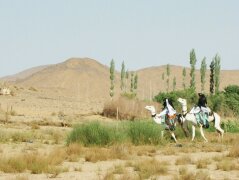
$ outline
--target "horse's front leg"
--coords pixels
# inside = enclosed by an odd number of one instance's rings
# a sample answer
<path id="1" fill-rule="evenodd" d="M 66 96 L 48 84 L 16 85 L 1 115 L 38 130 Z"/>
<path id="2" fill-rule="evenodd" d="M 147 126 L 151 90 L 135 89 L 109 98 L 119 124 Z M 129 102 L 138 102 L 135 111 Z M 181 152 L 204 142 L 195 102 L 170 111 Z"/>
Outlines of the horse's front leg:
<path id="1" fill-rule="evenodd" d="M 175 136 L 174 132 L 170 131 L 170 133 L 176 143 L 177 143 L 177 140 Z"/>
<path id="2" fill-rule="evenodd" d="M 185 122 L 183 122 L 181 126 L 184 133 L 186 137 L 189 137 L 190 134 L 188 128 L 188 124 L 186 120 Z"/>
<path id="3" fill-rule="evenodd" d="M 195 135 L 195 127 L 196 126 L 192 125 L 192 141 L 194 141 Z"/>
<path id="4" fill-rule="evenodd" d="M 200 132 L 202 137 L 204 138 L 205 142 L 208 142 L 208 140 L 206 139 L 204 134 L 202 125 L 200 123 Z"/>

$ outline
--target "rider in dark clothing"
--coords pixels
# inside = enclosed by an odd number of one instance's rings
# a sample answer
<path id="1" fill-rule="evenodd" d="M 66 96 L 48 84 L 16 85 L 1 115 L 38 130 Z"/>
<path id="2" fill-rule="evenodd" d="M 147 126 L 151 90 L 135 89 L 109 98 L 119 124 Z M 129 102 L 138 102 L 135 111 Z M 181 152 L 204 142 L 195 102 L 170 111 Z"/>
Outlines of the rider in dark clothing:
<path id="1" fill-rule="evenodd" d="M 206 109 L 207 100 L 205 95 L 201 93 L 198 93 L 199 99 L 198 100 L 198 104 L 197 104 L 201 109 L 201 107 L 205 107 Z"/>
<path id="2" fill-rule="evenodd" d="M 208 128 L 209 126 L 209 124 L 207 120 L 204 119 L 208 119 L 208 116 L 210 112 L 210 110 L 207 106 L 207 100 L 205 95 L 201 93 L 198 93 L 199 98 L 198 101 L 197 106 L 193 108 L 190 112 L 190 113 L 194 113 L 196 115 L 197 113 L 197 116 L 200 120 L 203 125 L 203 126 Z"/>

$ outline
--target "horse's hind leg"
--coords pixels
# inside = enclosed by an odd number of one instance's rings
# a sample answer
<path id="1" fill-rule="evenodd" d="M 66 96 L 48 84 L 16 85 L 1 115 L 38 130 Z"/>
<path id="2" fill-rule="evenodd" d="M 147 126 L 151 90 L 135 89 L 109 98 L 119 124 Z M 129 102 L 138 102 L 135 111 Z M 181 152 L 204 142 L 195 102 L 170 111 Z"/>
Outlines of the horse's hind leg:
<path id="1" fill-rule="evenodd" d="M 224 131 L 220 126 L 220 116 L 214 113 L 215 121 L 215 128 L 219 134 L 219 137 L 223 138 L 224 132 Z"/>
<path id="2" fill-rule="evenodd" d="M 205 141 L 205 142 L 209 142 L 208 141 L 205 137 L 203 130 L 202 125 L 200 125 L 200 131 L 201 135 Z"/>

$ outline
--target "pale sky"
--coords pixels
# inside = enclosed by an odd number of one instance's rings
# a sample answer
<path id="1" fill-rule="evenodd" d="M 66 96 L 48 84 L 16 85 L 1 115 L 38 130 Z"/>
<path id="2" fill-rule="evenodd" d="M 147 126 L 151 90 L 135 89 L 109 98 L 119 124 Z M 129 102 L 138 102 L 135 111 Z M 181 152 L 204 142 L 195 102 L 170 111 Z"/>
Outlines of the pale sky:
<path id="1" fill-rule="evenodd" d="M 221 56 L 221 63 L 222 69 L 239 69 L 239 0 L 140 0 L 24 0 L 0 0 L 0 76 L 10 75 L 35 66 L 58 63 L 72 57 L 89 57 L 98 60 L 101 64 L 109 65 L 112 58 L 114 59 L 118 70 L 120 70 L 121 62 L 125 61 L 126 67 L 130 70 L 135 70 L 147 67 L 171 64 L 189 66 L 189 53 L 192 48 L 195 49 L 197 57 L 197 67 L 199 67 L 203 57 L 207 56 L 207 64 L 209 65 L 213 56 L 217 53 Z"/>

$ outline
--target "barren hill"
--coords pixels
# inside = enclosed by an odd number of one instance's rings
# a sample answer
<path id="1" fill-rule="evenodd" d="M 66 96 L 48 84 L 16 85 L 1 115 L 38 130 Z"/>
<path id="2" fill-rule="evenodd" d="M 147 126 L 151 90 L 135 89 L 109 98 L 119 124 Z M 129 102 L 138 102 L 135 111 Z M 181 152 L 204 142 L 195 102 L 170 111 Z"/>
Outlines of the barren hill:
<path id="1" fill-rule="evenodd" d="M 15 81 L 27 78 L 28 77 L 35 73 L 36 73 L 50 66 L 51 65 L 42 65 L 44 66 L 39 66 L 28 69 L 19 73 L 13 75 L 7 76 L 0 78 L 0 80 L 7 81 Z"/>
<path id="2" fill-rule="evenodd" d="M 45 67 L 33 73 L 28 74 L 25 78 L 14 82 L 13 91 L 15 91 L 15 96 L 11 97 L 0 97 L 1 101 L 2 107 L 6 109 L 10 106 L 19 113 L 32 117 L 45 117 L 52 113 L 54 114 L 61 111 L 67 114 L 85 114 L 97 112 L 101 112 L 106 101 L 110 100 L 109 91 L 110 84 L 109 75 L 109 67 L 101 64 L 95 60 L 87 58 L 73 58 L 61 63 Z M 151 67 L 135 71 L 138 75 L 138 86 L 137 95 L 139 99 L 151 99 L 161 91 L 166 91 L 167 87 L 166 82 L 166 66 L 160 66 L 158 67 Z M 221 70 L 221 82 L 220 87 L 221 89 L 230 84 L 239 84 L 239 71 L 236 70 L 232 71 L 226 70 L 228 71 Z M 183 67 L 170 65 L 169 88 L 170 92 L 173 88 L 173 78 L 176 77 L 176 90 L 182 89 L 182 73 Z M 115 100 L 121 92 L 120 87 L 120 73 L 116 72 L 115 85 Z M 200 77 L 200 73 L 198 69 L 196 72 L 196 81 L 197 91 L 199 92 L 201 88 Z M 186 68 L 187 73 L 185 81 L 187 86 L 189 86 L 190 80 L 189 73 L 190 69 Z M 209 89 L 209 71 L 207 71 L 206 80 L 206 93 Z M 127 81 L 126 91 L 130 92 L 130 77 Z M 163 72 L 165 75 L 163 81 L 162 77 Z"/>
<path id="3" fill-rule="evenodd" d="M 72 96 L 78 96 L 84 98 L 103 98 L 108 97 L 109 87 L 109 71 L 108 67 L 103 65 L 92 59 L 86 58 L 72 58 L 64 62 L 50 66 L 22 80 L 17 81 L 16 84 L 21 86 L 30 87 L 49 89 L 56 89 L 65 93 L 65 95 L 69 94 Z"/>
<path id="4" fill-rule="evenodd" d="M 20 86 L 29 87 L 40 88 L 63 91 L 65 96 L 76 96 L 84 99 L 88 98 L 105 99 L 109 98 L 109 88 L 110 84 L 109 77 L 109 67 L 101 64 L 97 61 L 89 58 L 72 58 L 70 59 L 58 64 L 37 68 L 25 71 L 23 72 L 35 72 L 33 73 L 25 73 L 25 78 L 14 76 L 17 79 L 16 84 Z M 139 78 L 138 83 L 138 95 L 140 99 L 150 99 L 160 91 L 166 91 L 167 87 L 166 80 L 167 79 L 166 72 L 166 66 L 158 66 L 138 70 L 137 73 Z M 221 80 L 220 87 L 221 89 L 230 84 L 239 84 L 239 70 L 221 70 Z M 170 92 L 173 88 L 173 78 L 176 77 L 176 90 L 182 89 L 183 78 L 182 76 L 183 66 L 178 66 L 170 65 L 169 88 Z M 115 87 L 116 95 L 120 94 L 120 74 L 116 71 L 116 83 Z M 196 83 L 197 91 L 201 91 L 200 75 L 200 71 L 196 69 Z M 186 76 L 185 80 L 186 86 L 189 86 L 190 80 L 190 68 L 186 68 Z M 205 91 L 208 92 L 209 88 L 209 69 L 206 73 L 206 78 Z M 129 92 L 130 86 L 130 78 L 127 81 L 127 89 Z M 164 72 L 164 81 L 162 75 Z M 19 73 L 20 75 L 24 73 Z"/>

